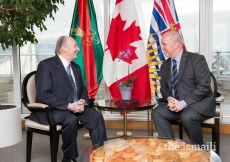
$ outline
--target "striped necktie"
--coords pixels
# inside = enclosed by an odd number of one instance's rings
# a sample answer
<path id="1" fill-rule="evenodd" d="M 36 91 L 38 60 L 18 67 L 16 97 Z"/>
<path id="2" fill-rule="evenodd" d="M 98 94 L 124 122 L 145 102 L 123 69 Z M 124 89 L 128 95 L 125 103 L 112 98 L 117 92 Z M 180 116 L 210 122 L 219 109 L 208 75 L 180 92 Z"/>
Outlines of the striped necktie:
<path id="1" fill-rule="evenodd" d="M 177 95 L 178 89 L 178 76 L 177 67 L 177 63 L 175 59 L 171 60 L 173 61 L 172 76 L 172 87 L 174 91 L 174 97 L 177 98 L 178 98 L 178 93 Z"/>
<path id="2" fill-rule="evenodd" d="M 71 74 L 70 67 L 70 63 L 67 67 L 67 73 L 71 83 L 72 87 L 74 91 L 74 102 L 77 102 L 78 100 L 77 94 L 77 90 L 73 79 Z"/>

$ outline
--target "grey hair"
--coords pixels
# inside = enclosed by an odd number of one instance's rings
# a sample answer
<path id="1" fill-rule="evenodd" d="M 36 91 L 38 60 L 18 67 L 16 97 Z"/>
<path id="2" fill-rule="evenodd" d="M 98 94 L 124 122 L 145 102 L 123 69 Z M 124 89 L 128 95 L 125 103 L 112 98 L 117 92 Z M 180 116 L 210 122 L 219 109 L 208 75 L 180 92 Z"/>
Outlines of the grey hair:
<path id="1" fill-rule="evenodd" d="M 171 37 L 170 39 L 173 41 L 176 41 L 183 45 L 184 45 L 184 40 L 181 34 L 177 31 L 170 31 Z"/>
<path id="2" fill-rule="evenodd" d="M 57 41 L 56 43 L 55 54 L 59 54 L 62 46 L 67 44 L 67 41 L 66 36 L 60 36 Z"/>

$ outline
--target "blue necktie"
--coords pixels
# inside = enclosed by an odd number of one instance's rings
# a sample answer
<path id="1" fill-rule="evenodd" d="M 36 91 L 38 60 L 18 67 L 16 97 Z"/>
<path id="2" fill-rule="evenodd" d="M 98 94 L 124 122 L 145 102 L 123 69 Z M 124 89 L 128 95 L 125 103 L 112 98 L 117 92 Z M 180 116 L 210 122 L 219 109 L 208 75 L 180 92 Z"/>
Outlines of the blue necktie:
<path id="1" fill-rule="evenodd" d="M 77 90 L 73 79 L 71 74 L 70 67 L 70 63 L 67 67 L 67 73 L 71 83 L 72 87 L 74 91 L 74 102 L 77 102 L 78 100 L 77 94 Z"/>
<path id="2" fill-rule="evenodd" d="M 177 95 L 178 87 L 178 76 L 177 67 L 177 63 L 175 59 L 171 60 L 173 61 L 172 76 L 172 87 L 174 91 L 174 97 L 177 98 L 179 97 L 177 96 L 178 94 Z"/>

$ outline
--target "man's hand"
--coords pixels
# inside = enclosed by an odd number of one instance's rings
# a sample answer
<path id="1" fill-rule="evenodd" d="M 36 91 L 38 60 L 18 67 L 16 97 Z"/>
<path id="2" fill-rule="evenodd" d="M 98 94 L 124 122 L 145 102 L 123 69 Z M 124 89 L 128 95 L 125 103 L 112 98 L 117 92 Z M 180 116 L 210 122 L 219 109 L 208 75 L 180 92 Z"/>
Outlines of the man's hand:
<path id="1" fill-rule="evenodd" d="M 84 105 L 86 101 L 83 99 L 81 99 L 77 102 L 80 102 Z"/>
<path id="2" fill-rule="evenodd" d="M 183 108 L 179 100 L 178 100 L 174 98 L 170 97 L 170 99 L 168 101 L 168 105 L 166 105 L 170 108 L 168 109 L 175 112 L 178 112 L 182 110 Z"/>
<path id="3" fill-rule="evenodd" d="M 85 100 L 81 99 L 80 100 L 74 103 L 71 103 L 69 104 L 67 109 L 72 112 L 75 113 L 80 113 L 84 111 L 84 106 Z"/>

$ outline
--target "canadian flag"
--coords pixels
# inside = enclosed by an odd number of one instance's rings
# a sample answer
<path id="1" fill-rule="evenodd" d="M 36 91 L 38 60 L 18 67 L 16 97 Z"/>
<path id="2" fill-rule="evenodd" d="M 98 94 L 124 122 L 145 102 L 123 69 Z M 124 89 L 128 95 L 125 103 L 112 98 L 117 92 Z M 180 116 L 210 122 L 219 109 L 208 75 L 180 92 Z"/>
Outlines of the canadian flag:
<path id="1" fill-rule="evenodd" d="M 141 36 L 141 31 L 138 22 L 136 10 L 135 5 L 133 0 L 116 0 L 115 7 L 111 23 L 104 54 L 103 65 L 103 76 L 113 98 L 121 99 L 121 95 L 118 86 L 118 82 L 126 81 L 135 76 L 137 76 L 133 83 L 133 87 L 131 97 L 131 99 L 151 99 L 150 88 L 149 77 L 145 46 Z"/>

